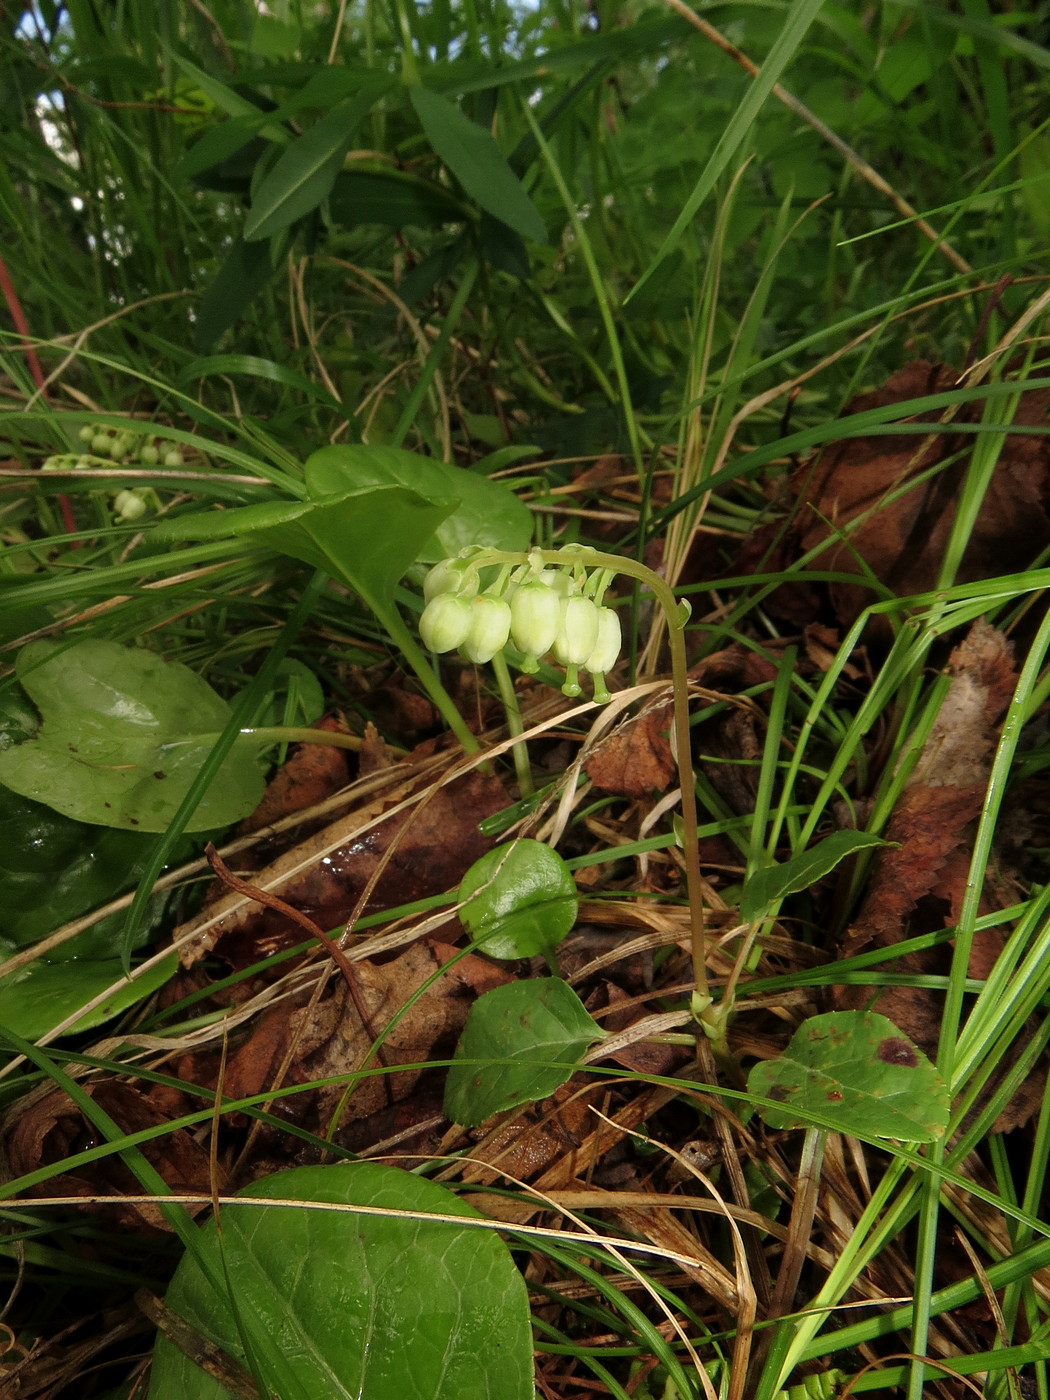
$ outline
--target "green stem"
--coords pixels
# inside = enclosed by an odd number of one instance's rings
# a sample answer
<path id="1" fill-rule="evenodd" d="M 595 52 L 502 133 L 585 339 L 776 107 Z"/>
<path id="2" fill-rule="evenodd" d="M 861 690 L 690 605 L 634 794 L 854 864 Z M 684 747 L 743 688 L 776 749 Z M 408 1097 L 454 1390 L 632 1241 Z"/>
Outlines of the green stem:
<path id="1" fill-rule="evenodd" d="M 511 737 L 517 738 L 523 734 L 524 730 L 519 703 L 505 658 L 502 653 L 497 653 L 491 660 L 507 719 L 508 731 Z M 531 797 L 535 791 L 528 754 L 527 746 L 523 741 L 513 745 L 512 754 L 521 797 Z"/>
<path id="2" fill-rule="evenodd" d="M 378 619 L 415 673 L 427 695 L 433 702 L 466 753 L 480 753 L 480 744 L 471 732 L 429 663 L 425 655 L 393 604 L 388 606 L 371 601 L 370 605 Z"/>
<path id="3" fill-rule="evenodd" d="M 563 567 L 572 562 L 587 568 L 602 568 L 637 579 L 649 587 L 666 616 L 671 663 L 674 704 L 674 737 L 681 794 L 682 840 L 688 901 L 691 915 L 691 952 L 695 990 L 692 1001 L 693 1013 L 718 1051 L 725 1044 L 725 1008 L 714 1007 L 707 980 L 703 883 L 700 871 L 695 784 L 691 755 L 691 735 L 689 717 L 688 670 L 684 630 L 688 612 L 686 604 L 680 604 L 665 581 L 642 563 L 582 546 L 570 555 L 560 550 L 535 549 L 526 554 L 479 547 L 469 555 L 478 566 L 526 563 L 539 557 L 545 564 Z"/>

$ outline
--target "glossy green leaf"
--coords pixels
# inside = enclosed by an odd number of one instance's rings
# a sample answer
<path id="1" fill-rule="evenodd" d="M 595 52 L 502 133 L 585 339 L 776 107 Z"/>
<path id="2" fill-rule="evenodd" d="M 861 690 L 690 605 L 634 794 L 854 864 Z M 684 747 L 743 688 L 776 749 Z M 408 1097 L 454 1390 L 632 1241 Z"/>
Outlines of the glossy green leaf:
<path id="1" fill-rule="evenodd" d="M 454 498 L 440 498 L 401 486 L 366 487 L 341 491 L 302 502 L 272 502 L 233 510 L 191 514 L 166 522 L 155 530 L 152 538 L 160 540 L 250 537 L 254 542 L 303 561 L 345 580 L 372 606 L 390 604 L 396 583 L 421 553 L 435 529 L 455 508 Z"/>
<path id="2" fill-rule="evenodd" d="M 0 782 L 21 795 L 43 803 L 76 820 L 143 832 L 164 831 L 230 715 L 229 706 L 198 676 L 182 663 L 166 662 L 148 652 L 105 641 L 85 641 L 70 645 L 40 640 L 21 649 L 15 666 L 18 678 L 41 713 L 42 725 L 34 738 L 0 753 Z M 251 812 L 263 793 L 263 777 L 254 752 L 242 744 L 229 755 L 193 818 L 188 830 L 221 829 Z"/>
<path id="3" fill-rule="evenodd" d="M 808 888 L 827 875 L 843 860 L 860 850 L 892 844 L 870 833 L 848 829 L 835 832 L 786 862 L 770 866 L 756 872 L 747 880 L 740 911 L 741 920 L 750 922 L 760 917 L 772 904 L 788 895 Z"/>
<path id="4" fill-rule="evenodd" d="M 489 956 L 510 959 L 551 953 L 574 926 L 578 909 L 578 895 L 572 875 L 561 856 L 544 843 L 526 838 L 496 848 L 478 859 L 463 878 L 459 888 L 460 918 L 465 928 Z"/>
<path id="5" fill-rule="evenodd" d="M 586 1049 L 604 1034 L 587 1012 L 576 993 L 560 978 L 512 982 L 483 994 L 473 1005 L 446 1081 L 444 1108 L 449 1118 L 468 1127 L 476 1126 L 495 1113 L 548 1096 L 570 1078 Z"/>
<path id="6" fill-rule="evenodd" d="M 254 195 L 244 229 L 244 240 L 251 242 L 270 237 L 317 207 L 330 193 L 360 123 L 389 84 L 387 80 L 368 83 L 357 93 L 339 103 L 302 136 L 291 143 L 262 181 Z"/>
<path id="7" fill-rule="evenodd" d="M 416 83 L 409 90 L 412 103 L 431 146 L 477 204 L 521 235 L 541 243 L 546 243 L 547 233 L 538 211 L 489 132 L 468 118 L 449 100 Z"/>
<path id="8" fill-rule="evenodd" d="M 882 1137 L 911 1142 L 932 1142 L 944 1136 L 951 1108 L 949 1092 L 934 1065 L 889 1019 L 874 1012 L 847 1011 L 822 1014 L 804 1022 L 779 1059 L 757 1063 L 748 1075 L 748 1092 L 784 1104 L 783 1110 L 760 1106 L 761 1115 L 775 1129 L 810 1126 L 806 1114 L 815 1114 L 818 1127 L 831 1126 L 837 1131 Z"/>
<path id="9" fill-rule="evenodd" d="M 14 946 L 29 945 L 66 923 L 134 886 L 156 843 L 152 835 L 114 829 L 73 820 L 45 805 L 8 790 L 0 790 L 0 936 Z M 119 937 L 111 927 L 96 926 L 53 951 L 52 959 L 105 957 L 117 950 Z"/>
<path id="10" fill-rule="evenodd" d="M 373 486 L 401 485 L 428 497 L 455 501 L 457 506 L 442 519 L 415 558 L 429 564 L 454 555 L 467 545 L 483 545 L 509 550 L 525 550 L 532 541 L 532 512 L 506 487 L 467 470 L 397 448 L 380 446 L 353 445 L 324 448 L 310 456 L 305 465 L 305 480 L 312 497 Z"/>
<path id="11" fill-rule="evenodd" d="M 212 1222 L 202 1228 L 202 1246 L 214 1276 L 229 1278 L 235 1296 L 218 1298 L 194 1258 L 184 1258 L 167 1293 L 166 1305 L 245 1367 L 241 1329 L 264 1386 L 284 1400 L 516 1400 L 533 1400 L 533 1366 L 527 1290 L 508 1248 L 494 1231 L 425 1218 L 437 1214 L 479 1219 L 478 1212 L 442 1186 L 393 1167 L 369 1162 L 286 1170 L 251 1184 L 242 1194 L 257 1198 L 356 1205 L 417 1213 L 418 1218 L 244 1204 L 223 1205 L 221 1237 Z M 229 1392 L 161 1337 L 157 1343 L 148 1400 L 229 1400 Z"/>
<path id="12" fill-rule="evenodd" d="M 178 970 L 178 955 L 174 953 L 134 981 L 125 977 L 120 957 L 102 960 L 82 959 L 54 961 L 39 959 L 0 979 L 0 1024 L 26 1039 L 34 1040 L 47 1033 L 108 988 L 116 988 L 105 1001 L 78 1020 L 68 1033 L 72 1034 L 99 1026 L 163 986 Z M 8 955 L 0 940 L 0 954 Z"/>

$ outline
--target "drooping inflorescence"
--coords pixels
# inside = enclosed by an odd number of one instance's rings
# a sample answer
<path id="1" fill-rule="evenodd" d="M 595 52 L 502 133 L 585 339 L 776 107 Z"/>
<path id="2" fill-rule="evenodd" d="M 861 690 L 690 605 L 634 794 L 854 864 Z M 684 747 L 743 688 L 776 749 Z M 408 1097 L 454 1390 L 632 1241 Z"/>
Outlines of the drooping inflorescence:
<path id="1" fill-rule="evenodd" d="M 548 652 L 565 670 L 564 694 L 573 698 L 581 695 L 580 670 L 591 674 L 594 701 L 605 704 L 610 698 L 604 676 L 616 664 L 622 642 L 618 614 L 601 602 L 613 575 L 607 568 L 586 569 L 578 553 L 567 547 L 554 565 L 541 551 L 533 550 L 524 564 L 502 564 L 495 580 L 484 586 L 472 552 L 436 564 L 423 583 L 426 603 L 419 625 L 421 638 L 430 651 L 442 653 L 458 649 L 465 658 L 477 664 L 488 662 L 511 642 L 521 656 L 520 668 L 534 674 Z"/>

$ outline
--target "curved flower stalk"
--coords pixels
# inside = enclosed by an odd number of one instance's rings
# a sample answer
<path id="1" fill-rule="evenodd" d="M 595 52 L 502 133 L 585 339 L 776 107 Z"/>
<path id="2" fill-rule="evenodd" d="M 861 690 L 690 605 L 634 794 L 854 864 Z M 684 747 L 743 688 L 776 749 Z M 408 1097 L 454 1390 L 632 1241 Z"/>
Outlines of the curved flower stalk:
<path id="1" fill-rule="evenodd" d="M 724 1008 L 715 1006 L 707 985 L 704 916 L 698 846 L 695 783 L 691 760 L 687 664 L 683 629 L 690 613 L 687 603 L 678 601 L 664 580 L 642 564 L 581 546 L 554 550 L 534 549 L 525 554 L 481 547 L 464 550 L 458 558 L 440 562 L 430 571 L 425 586 L 426 605 L 419 623 L 423 642 L 434 652 L 460 651 L 469 660 L 493 660 L 506 674 L 502 651 L 510 640 L 522 655 L 521 669 L 533 674 L 547 653 L 566 671 L 562 692 L 572 698 L 582 695 L 580 672 L 590 677 L 594 702 L 605 703 L 611 698 L 604 679 L 618 659 L 622 641 L 618 615 L 601 601 L 615 574 L 625 574 L 647 585 L 667 617 L 674 700 L 674 743 L 681 787 L 682 840 L 691 923 L 692 960 L 695 989 L 692 1000 L 693 1014 L 717 1049 L 725 1042 Z M 496 580 L 483 587 L 480 570 L 498 568 Z"/>

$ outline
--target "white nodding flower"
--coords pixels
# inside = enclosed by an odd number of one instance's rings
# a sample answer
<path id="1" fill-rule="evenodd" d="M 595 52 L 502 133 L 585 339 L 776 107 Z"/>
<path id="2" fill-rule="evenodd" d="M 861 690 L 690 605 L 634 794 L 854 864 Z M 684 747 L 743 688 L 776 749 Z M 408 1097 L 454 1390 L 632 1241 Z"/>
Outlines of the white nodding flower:
<path id="1" fill-rule="evenodd" d="M 506 646 L 510 634 L 511 620 L 511 608 L 503 599 L 485 593 L 466 604 L 473 614 L 468 634 L 460 647 L 462 654 L 474 664 L 485 664 Z"/>
<path id="2" fill-rule="evenodd" d="M 147 443 L 139 450 L 139 458 L 141 462 L 150 465 L 156 464 L 159 460 L 160 455 L 159 450 L 154 444 Z"/>
<path id="3" fill-rule="evenodd" d="M 614 610 L 606 607 L 598 607 L 598 622 L 597 639 L 594 647 L 584 664 L 584 668 L 593 674 L 603 674 L 611 670 L 618 660 L 622 643 L 621 627 L 618 615 Z"/>
<path id="4" fill-rule="evenodd" d="M 585 665 L 596 645 L 598 638 L 599 610 L 592 600 L 577 594 L 564 600 L 559 630 L 553 646 L 554 655 L 561 665 L 576 667 Z"/>
<path id="5" fill-rule="evenodd" d="M 467 640 L 473 620 L 472 602 L 463 597 L 447 593 L 438 595 L 427 604 L 420 618 L 419 630 L 422 641 L 429 650 L 440 654 L 460 647 Z"/>
<path id="6" fill-rule="evenodd" d="M 471 599 L 478 593 L 479 578 L 476 566 L 464 559 L 446 559 L 434 565 L 429 571 L 424 580 L 424 597 L 427 603 L 441 594 L 458 594 Z"/>
<path id="7" fill-rule="evenodd" d="M 527 670 L 535 669 L 538 659 L 550 650 L 557 636 L 561 620 L 562 602 L 557 592 L 544 582 L 534 580 L 523 584 L 517 589 L 510 600 L 511 618 L 511 636 L 515 645 L 525 658 Z"/>

